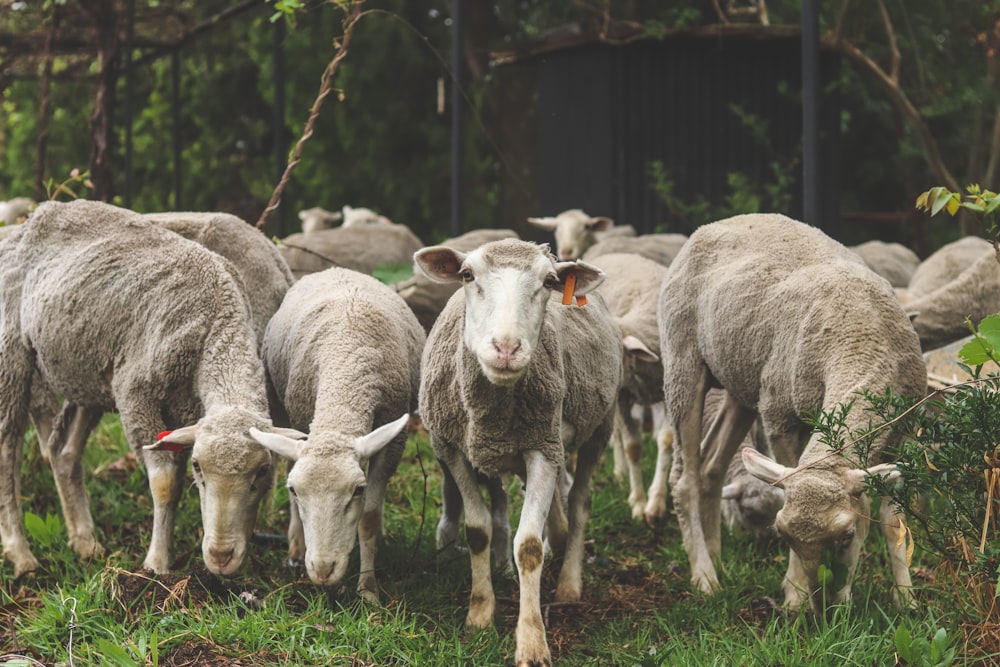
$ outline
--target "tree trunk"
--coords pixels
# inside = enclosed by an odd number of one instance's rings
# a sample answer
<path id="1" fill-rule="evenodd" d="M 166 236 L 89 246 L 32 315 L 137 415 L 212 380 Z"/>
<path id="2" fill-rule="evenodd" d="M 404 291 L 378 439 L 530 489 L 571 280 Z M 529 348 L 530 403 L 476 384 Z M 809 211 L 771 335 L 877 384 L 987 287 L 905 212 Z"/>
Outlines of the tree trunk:
<path id="1" fill-rule="evenodd" d="M 111 201 L 114 191 L 111 163 L 114 153 L 115 138 L 114 127 L 115 93 L 119 70 L 120 42 L 118 31 L 118 14 L 113 0 L 80 0 L 80 4 L 92 19 L 96 30 L 98 69 L 98 82 L 91 119 L 92 140 L 89 166 L 94 198 L 103 201 Z"/>

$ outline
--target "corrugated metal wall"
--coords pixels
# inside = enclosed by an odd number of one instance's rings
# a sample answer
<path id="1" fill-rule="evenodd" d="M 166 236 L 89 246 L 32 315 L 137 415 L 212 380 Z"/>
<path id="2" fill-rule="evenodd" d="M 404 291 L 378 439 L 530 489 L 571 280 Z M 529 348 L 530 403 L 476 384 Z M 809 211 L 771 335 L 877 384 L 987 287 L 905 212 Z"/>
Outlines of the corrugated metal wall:
<path id="1" fill-rule="evenodd" d="M 720 204 L 728 192 L 727 173 L 742 172 L 758 183 L 774 180 L 768 163 L 772 158 L 731 110 L 732 104 L 765 120 L 772 149 L 786 160 L 801 156 L 800 49 L 798 38 L 714 38 L 676 38 L 664 41 L 649 40 L 625 46 L 594 45 L 559 51 L 540 57 L 537 113 L 540 214 L 553 214 L 568 208 L 582 208 L 593 215 L 609 215 L 644 232 L 660 227 L 669 231 L 688 231 L 672 225 L 663 203 L 650 186 L 648 163 L 661 159 L 675 184 L 675 194 L 688 202 L 700 196 Z M 837 219 L 839 103 L 829 94 L 824 105 L 823 206 L 826 219 L 820 223 L 826 229 Z M 794 185 L 794 200 L 787 214 L 801 215 L 801 186 Z M 835 71 L 836 59 L 824 53 L 824 77 L 828 82 Z"/>

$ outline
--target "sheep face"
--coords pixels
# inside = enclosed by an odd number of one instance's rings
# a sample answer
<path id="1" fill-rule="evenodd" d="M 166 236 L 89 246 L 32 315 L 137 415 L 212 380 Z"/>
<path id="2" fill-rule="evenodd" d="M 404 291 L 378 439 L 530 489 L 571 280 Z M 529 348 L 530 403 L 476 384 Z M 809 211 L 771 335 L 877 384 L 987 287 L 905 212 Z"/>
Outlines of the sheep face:
<path id="1" fill-rule="evenodd" d="M 251 436 L 264 447 L 294 462 L 287 478 L 290 500 L 295 503 L 302 526 L 306 550 L 305 562 L 308 575 L 314 584 L 330 587 L 337 585 L 344 577 L 366 505 L 367 478 L 364 469 L 369 459 L 395 438 L 406 425 L 409 418 L 408 414 L 359 438 L 348 438 L 331 434 L 318 434 L 305 440 L 294 439 L 284 435 L 251 429 Z"/>
<path id="2" fill-rule="evenodd" d="M 460 282 L 464 291 L 465 305 L 463 344 L 477 360 L 484 376 L 494 385 L 509 386 L 517 383 L 530 365 L 541 331 L 550 294 L 565 287 L 570 275 L 575 283 L 574 295 L 581 296 L 596 288 L 605 276 L 600 269 L 581 262 L 554 262 L 546 246 L 510 239 L 487 244 L 467 254 L 442 246 L 426 247 L 415 254 L 416 263 L 431 279 L 440 282 Z"/>
<path id="3" fill-rule="evenodd" d="M 190 447 L 193 475 L 199 492 L 204 535 L 202 545 L 203 556 L 208 569 L 217 575 L 232 575 L 242 564 L 254 526 L 261 498 L 272 488 L 274 472 L 271 453 L 257 444 L 248 434 L 251 427 L 270 427 L 267 419 L 239 410 L 231 409 L 222 413 L 204 417 L 198 424 L 173 431 L 148 449 L 171 449 Z"/>
<path id="4" fill-rule="evenodd" d="M 787 604 L 797 608 L 807 596 L 815 613 L 823 613 L 828 606 L 849 601 L 852 582 L 862 546 L 868 531 L 869 498 L 865 493 L 864 479 L 867 475 L 898 474 L 892 465 L 877 466 L 864 470 L 843 466 L 826 468 L 804 466 L 788 468 L 751 449 L 743 449 L 743 460 L 748 471 L 763 481 L 780 485 L 785 491 L 784 505 L 775 518 L 775 529 L 788 543 L 799 563 L 799 567 L 790 569 L 785 586 Z"/>
<path id="5" fill-rule="evenodd" d="M 554 217 L 528 218 L 529 223 L 542 229 L 553 232 L 556 244 L 558 256 L 561 261 L 572 261 L 580 258 L 586 250 L 596 242 L 595 232 L 605 231 L 614 225 L 614 221 L 606 217 L 591 217 L 581 210 L 577 209 L 565 211 Z"/>

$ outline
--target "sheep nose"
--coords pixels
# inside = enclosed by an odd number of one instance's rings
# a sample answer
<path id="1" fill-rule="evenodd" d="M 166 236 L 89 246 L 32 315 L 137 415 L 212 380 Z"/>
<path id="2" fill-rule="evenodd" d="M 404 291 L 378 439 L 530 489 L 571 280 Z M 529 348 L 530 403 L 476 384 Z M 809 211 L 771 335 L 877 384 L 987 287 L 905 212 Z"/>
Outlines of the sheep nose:
<path id="1" fill-rule="evenodd" d="M 209 555 L 214 564 L 221 570 L 227 566 L 232 561 L 234 554 L 234 548 L 223 549 L 209 548 Z"/>
<path id="2" fill-rule="evenodd" d="M 327 564 L 322 564 L 318 563 L 314 565 L 313 571 L 316 577 L 316 583 L 324 583 L 329 581 L 332 577 L 336 566 L 336 562 L 331 562 Z"/>
<path id="3" fill-rule="evenodd" d="M 505 363 L 512 361 L 521 346 L 520 342 L 508 343 L 510 342 L 503 342 L 493 339 L 492 342 L 493 346 L 497 353 L 499 360 Z"/>

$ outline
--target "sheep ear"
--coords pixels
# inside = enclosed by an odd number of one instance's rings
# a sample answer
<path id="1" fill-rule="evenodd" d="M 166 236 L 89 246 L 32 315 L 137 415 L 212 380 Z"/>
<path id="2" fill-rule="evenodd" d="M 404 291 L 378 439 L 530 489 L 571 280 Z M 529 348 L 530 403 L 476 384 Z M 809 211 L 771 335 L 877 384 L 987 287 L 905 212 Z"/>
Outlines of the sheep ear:
<path id="1" fill-rule="evenodd" d="M 276 432 L 265 432 L 251 427 L 249 433 L 254 440 L 272 452 L 293 461 L 297 461 L 299 457 L 299 452 L 302 445 L 303 441 L 287 437 Z"/>
<path id="2" fill-rule="evenodd" d="M 459 273 L 466 256 L 464 253 L 444 246 L 431 246 L 417 251 L 414 255 L 415 264 L 427 277 L 436 282 L 445 283 L 461 281 Z"/>
<path id="3" fill-rule="evenodd" d="M 623 344 L 626 351 L 637 360 L 649 363 L 655 363 L 660 360 L 659 356 L 647 347 L 643 342 L 633 335 L 630 334 L 623 337 Z"/>
<path id="4" fill-rule="evenodd" d="M 611 218 L 602 216 L 592 218 L 587 222 L 587 226 L 590 230 L 595 232 L 600 231 L 606 231 L 615 225 L 615 221 Z"/>
<path id="5" fill-rule="evenodd" d="M 303 440 L 308 438 L 308 434 L 302 432 L 296 429 L 279 427 L 271 427 L 270 432 L 295 440 Z"/>
<path id="6" fill-rule="evenodd" d="M 795 470 L 787 467 L 786 467 L 763 454 L 753 449 L 747 447 L 742 449 L 742 457 L 744 465 L 749 473 L 765 482 L 772 484 L 778 483 L 780 485 L 782 480 Z"/>
<path id="7" fill-rule="evenodd" d="M 360 461 L 366 461 L 376 454 L 397 436 L 407 424 L 409 420 L 409 414 L 403 414 L 400 418 L 376 429 L 369 434 L 361 437 L 356 440 L 354 445 L 356 453 Z"/>
<path id="8" fill-rule="evenodd" d="M 851 471 L 856 474 L 857 479 L 852 479 L 853 487 L 862 491 L 865 487 L 864 480 L 866 476 L 887 477 L 887 483 L 893 484 L 900 479 L 901 473 L 894 464 L 879 464 L 871 467 L 866 470 Z"/>
<path id="9" fill-rule="evenodd" d="M 597 267 L 582 261 L 578 260 L 570 262 L 557 262 L 555 266 L 559 280 L 560 286 L 564 286 L 567 278 L 571 273 L 576 275 L 576 282 L 574 290 L 574 295 L 584 295 L 596 289 L 605 279 L 605 272 Z"/>
<path id="10" fill-rule="evenodd" d="M 171 431 L 164 431 L 159 434 L 155 443 L 145 446 L 143 449 L 150 451 L 157 451 L 161 450 L 178 452 L 193 447 L 198 429 L 198 425 L 196 424 Z"/>
<path id="11" fill-rule="evenodd" d="M 526 220 L 534 226 L 547 231 L 553 231 L 556 229 L 558 222 L 556 217 L 530 217 Z"/>

